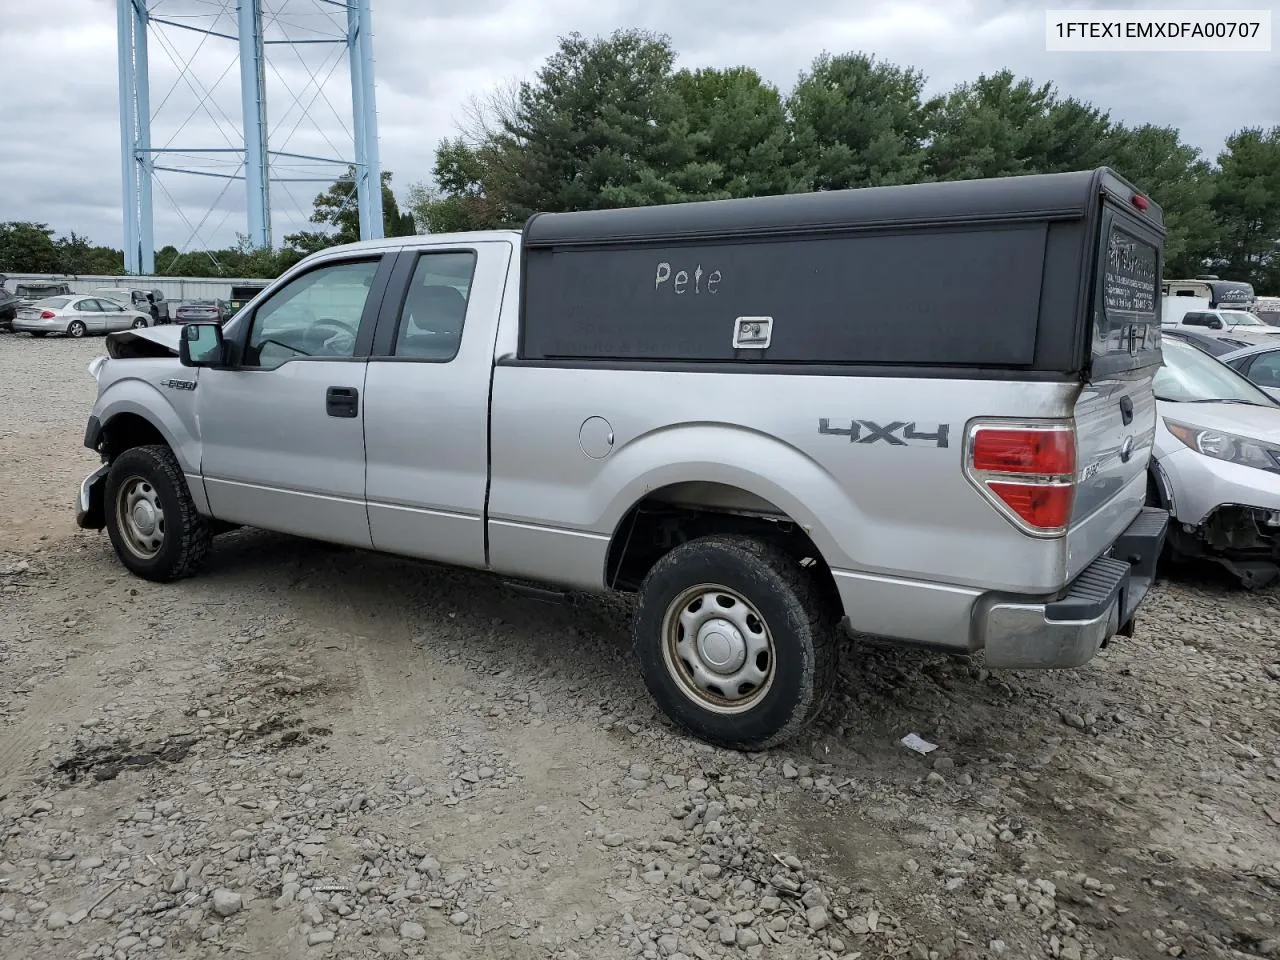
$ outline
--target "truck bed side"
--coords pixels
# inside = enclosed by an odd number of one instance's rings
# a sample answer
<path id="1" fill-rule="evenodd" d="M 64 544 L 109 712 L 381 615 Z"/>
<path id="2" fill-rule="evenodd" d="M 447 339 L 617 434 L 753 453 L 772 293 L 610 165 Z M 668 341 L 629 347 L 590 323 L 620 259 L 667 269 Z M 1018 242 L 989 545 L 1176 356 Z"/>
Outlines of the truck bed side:
<path id="1" fill-rule="evenodd" d="M 958 646 L 968 645 L 967 617 L 975 596 L 988 589 L 1028 595 L 1052 590 L 1066 580 L 1067 541 L 1023 539 L 965 480 L 961 468 L 965 422 L 974 415 L 1069 416 L 1078 385 L 1045 382 L 967 381 L 796 375 L 765 378 L 750 374 L 598 370 L 499 363 L 495 371 L 492 406 L 491 491 L 488 505 L 489 565 L 506 574 L 559 580 L 572 587 L 598 588 L 605 583 L 608 545 L 633 507 L 643 501 L 671 502 L 785 516 L 801 525 L 832 569 L 856 629 Z M 905 609 L 898 588 L 914 598 Z"/>

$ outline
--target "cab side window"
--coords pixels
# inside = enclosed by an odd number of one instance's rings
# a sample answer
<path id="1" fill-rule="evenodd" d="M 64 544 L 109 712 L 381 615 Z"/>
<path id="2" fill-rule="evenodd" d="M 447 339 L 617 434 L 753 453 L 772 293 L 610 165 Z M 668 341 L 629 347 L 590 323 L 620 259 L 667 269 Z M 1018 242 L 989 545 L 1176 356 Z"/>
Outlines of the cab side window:
<path id="1" fill-rule="evenodd" d="M 451 361 L 457 354 L 461 340 L 477 255 L 469 250 L 422 254 L 419 258 L 400 314 L 393 354 L 397 357 L 443 362 Z"/>
<path id="2" fill-rule="evenodd" d="M 379 258 L 321 266 L 298 277 L 274 294 L 255 311 L 242 366 L 273 368 L 288 360 L 301 357 L 330 358 L 352 358 L 355 353 L 356 338 L 373 281 L 379 265 Z"/>

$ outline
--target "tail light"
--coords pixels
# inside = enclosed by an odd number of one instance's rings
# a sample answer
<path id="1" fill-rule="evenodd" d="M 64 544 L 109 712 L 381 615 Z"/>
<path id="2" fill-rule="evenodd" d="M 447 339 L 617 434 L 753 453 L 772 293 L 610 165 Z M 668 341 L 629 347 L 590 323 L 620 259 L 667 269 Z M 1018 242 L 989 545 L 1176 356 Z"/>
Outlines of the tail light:
<path id="1" fill-rule="evenodd" d="M 54 319 L 56 318 L 57 314 L 51 310 L 46 309 L 42 311 L 40 317 L 45 320 Z"/>
<path id="2" fill-rule="evenodd" d="M 980 421 L 970 425 L 966 446 L 965 474 L 983 496 L 1023 532 L 1039 537 L 1058 537 L 1067 531 L 1073 504 L 1076 481 L 1076 439 L 1074 425 L 1057 421 L 1040 422 Z"/>

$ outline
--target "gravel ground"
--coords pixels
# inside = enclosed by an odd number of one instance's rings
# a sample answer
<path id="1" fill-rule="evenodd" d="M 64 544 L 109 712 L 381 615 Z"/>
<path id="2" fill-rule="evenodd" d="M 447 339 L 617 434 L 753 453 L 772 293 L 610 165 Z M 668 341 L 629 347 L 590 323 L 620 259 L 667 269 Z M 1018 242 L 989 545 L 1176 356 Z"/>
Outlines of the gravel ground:
<path id="1" fill-rule="evenodd" d="M 70 505 L 79 480 L 97 461 L 80 443 L 94 388 L 84 369 L 103 343 L 0 335 L 0 377 L 9 398 L 0 430 L 0 954 L 5 960 L 162 957 L 698 958 L 1007 958 L 1280 957 L 1280 664 L 1277 593 L 1245 594 L 1208 572 L 1159 584 L 1136 633 L 1078 672 L 994 675 L 975 662 L 861 646 L 847 650 L 841 696 L 802 740 L 770 753 L 741 756 L 679 737 L 649 704 L 626 643 L 626 604 L 592 600 L 567 608 L 526 600 L 485 577 L 245 530 L 218 539 L 205 575 L 163 588 L 127 576 L 103 536 L 76 530 Z M 913 731 L 940 747 L 926 758 L 898 743 Z"/>

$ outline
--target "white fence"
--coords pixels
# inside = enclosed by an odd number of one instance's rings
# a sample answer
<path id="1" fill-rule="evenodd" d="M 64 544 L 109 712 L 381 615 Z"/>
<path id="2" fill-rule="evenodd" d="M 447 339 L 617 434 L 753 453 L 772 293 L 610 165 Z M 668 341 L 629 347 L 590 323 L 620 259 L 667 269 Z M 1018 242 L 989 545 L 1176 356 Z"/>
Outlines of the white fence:
<path id="1" fill-rule="evenodd" d="M 214 299 L 231 300 L 232 286 L 248 285 L 261 286 L 269 282 L 261 279 L 241 278 L 187 278 L 148 276 L 51 275 L 47 274 L 5 274 L 7 289 L 12 292 L 17 284 L 26 281 L 54 281 L 67 283 L 74 294 L 86 294 L 103 287 L 126 287 L 161 291 L 167 301 L 180 301 L 198 299 Z"/>

